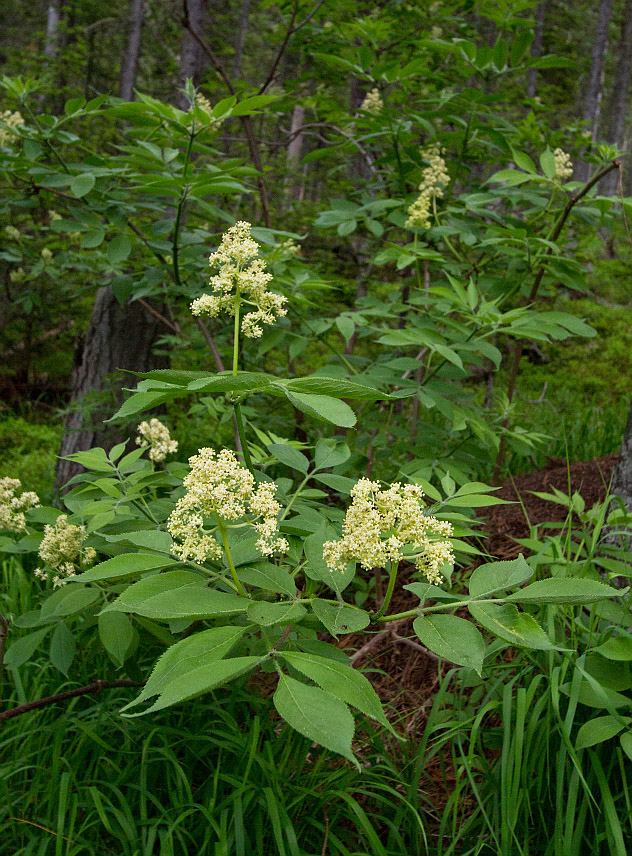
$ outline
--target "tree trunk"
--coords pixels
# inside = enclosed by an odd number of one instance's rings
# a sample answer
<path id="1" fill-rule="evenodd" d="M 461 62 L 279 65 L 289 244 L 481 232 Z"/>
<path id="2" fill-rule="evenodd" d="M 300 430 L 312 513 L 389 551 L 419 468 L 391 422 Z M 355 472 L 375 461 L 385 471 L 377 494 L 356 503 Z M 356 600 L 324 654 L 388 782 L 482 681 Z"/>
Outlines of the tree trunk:
<path id="1" fill-rule="evenodd" d="M 184 29 L 181 43 L 179 73 L 179 89 L 183 89 L 188 78 L 192 79 L 195 85 L 199 84 L 202 75 L 207 63 L 206 54 L 188 29 Z M 184 0 L 190 26 L 195 32 L 203 34 L 205 29 L 206 7 L 206 0 Z M 187 110 L 189 106 L 186 96 L 180 90 L 176 98 L 176 105 L 183 110 Z"/>
<path id="2" fill-rule="evenodd" d="M 75 348 L 75 361 L 71 381 L 71 411 L 66 419 L 60 452 L 61 457 L 96 446 L 101 446 L 107 450 L 128 436 L 127 426 L 108 427 L 104 432 L 102 421 L 112 416 L 124 398 L 123 386 L 135 385 L 137 379 L 122 374 L 120 370 L 145 371 L 168 366 L 168 358 L 153 354 L 153 347 L 161 329 L 159 320 L 147 312 L 139 302 L 133 302 L 121 307 L 109 286 L 98 288 L 89 329 L 85 337 L 80 337 Z M 74 475 L 83 469 L 79 464 L 59 459 L 57 467 L 55 487 L 59 490 Z"/>
<path id="3" fill-rule="evenodd" d="M 58 39 L 61 14 L 61 0 L 50 0 L 47 11 L 47 22 L 45 35 L 44 54 L 50 59 L 54 59 L 57 54 L 58 48 Z"/>
<path id="4" fill-rule="evenodd" d="M 303 128 L 305 115 L 305 109 L 300 100 L 294 106 L 291 119 L 290 132 L 290 140 L 287 147 L 286 170 L 284 177 L 284 197 L 287 208 L 292 200 L 301 201 L 304 183 L 304 177 L 300 171 L 300 167 L 304 138 Z M 299 94 L 299 100 L 303 95 Z"/>
<path id="5" fill-rule="evenodd" d="M 535 21 L 534 39 L 531 46 L 531 58 L 538 58 L 542 55 L 543 45 L 544 28 L 546 15 L 547 0 L 540 0 L 536 10 Z M 534 68 L 528 70 L 527 74 L 528 86 L 528 97 L 533 98 L 536 94 L 536 87 L 538 70 Z"/>
<path id="6" fill-rule="evenodd" d="M 612 12 L 613 0 L 601 0 L 599 7 L 591 58 L 591 63 L 584 101 L 583 118 L 588 122 L 593 142 L 597 141 L 603 85 L 605 55 L 607 46 L 609 25 Z M 580 161 L 577 167 L 575 178 L 580 181 L 587 181 L 590 175 L 590 165 Z"/>
<path id="7" fill-rule="evenodd" d="M 240 75 L 241 65 L 246 33 L 248 27 L 248 23 L 250 8 L 250 0 L 242 0 L 240 11 L 238 29 L 235 44 L 235 51 L 232 70 L 234 79 L 238 79 Z"/>
<path id="8" fill-rule="evenodd" d="M 128 101 L 133 100 L 137 74 L 138 61 L 140 53 L 141 37 L 145 13 L 145 0 L 130 0 L 129 9 L 129 24 L 127 48 L 123 56 L 121 64 L 119 92 L 120 97 Z"/>
<path id="9" fill-rule="evenodd" d="M 624 148 L 626 119 L 632 66 L 632 0 L 626 0 L 621 27 L 621 34 L 617 51 L 617 60 L 608 112 L 609 118 L 609 142 L 615 144 L 620 148 Z M 607 195 L 613 195 L 618 192 L 620 175 L 616 170 L 604 179 L 603 193 Z"/>

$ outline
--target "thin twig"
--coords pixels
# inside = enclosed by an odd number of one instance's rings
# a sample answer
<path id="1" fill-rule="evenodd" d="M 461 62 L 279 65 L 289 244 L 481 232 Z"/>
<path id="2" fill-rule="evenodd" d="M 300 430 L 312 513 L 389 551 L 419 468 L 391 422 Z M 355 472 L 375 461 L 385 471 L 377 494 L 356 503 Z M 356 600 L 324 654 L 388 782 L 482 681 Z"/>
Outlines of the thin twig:
<path id="1" fill-rule="evenodd" d="M 138 298 L 136 302 L 137 302 L 141 305 L 149 312 L 161 321 L 177 335 L 181 334 L 179 326 L 168 319 L 150 305 L 147 301 L 142 298 Z"/>
<path id="2" fill-rule="evenodd" d="M 98 693 L 106 689 L 121 687 L 140 687 L 144 686 L 145 682 L 138 682 L 127 679 L 120 679 L 112 681 L 97 679 L 86 686 L 47 697 L 31 702 L 27 703 L 0 713 L 0 721 L 4 721 L 21 715 L 28 712 L 63 701 L 83 695 L 94 694 Z"/>
<path id="3" fill-rule="evenodd" d="M 320 0 L 308 15 L 294 27 L 294 23 L 298 10 L 298 2 L 295 3 L 291 18 L 290 25 L 287 30 L 286 34 L 273 63 L 270 71 L 266 80 L 258 91 L 258 94 L 263 94 L 274 79 L 276 71 L 286 49 L 290 39 L 294 34 L 309 22 L 323 4 L 325 0 Z"/>

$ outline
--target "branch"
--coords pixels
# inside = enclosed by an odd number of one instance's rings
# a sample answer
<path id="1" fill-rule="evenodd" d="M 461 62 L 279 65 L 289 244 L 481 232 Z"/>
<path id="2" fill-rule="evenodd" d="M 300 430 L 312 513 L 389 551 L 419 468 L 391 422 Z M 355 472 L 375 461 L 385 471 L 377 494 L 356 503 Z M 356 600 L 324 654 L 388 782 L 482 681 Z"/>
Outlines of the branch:
<path id="1" fill-rule="evenodd" d="M 98 679 L 91 682 L 89 685 L 40 699 L 36 701 L 30 702 L 0 713 L 0 722 L 16 717 L 36 709 L 54 704 L 58 702 L 84 695 L 91 694 L 96 694 L 106 689 L 121 687 L 140 687 L 144 686 L 145 682 L 138 682 L 127 679 L 120 679 L 112 681 Z"/>
<path id="2" fill-rule="evenodd" d="M 298 10 L 298 2 L 295 3 L 291 18 L 290 25 L 287 30 L 285 36 L 266 80 L 258 91 L 258 94 L 263 94 L 274 79 L 276 71 L 286 49 L 292 35 L 293 35 L 310 21 L 324 2 L 324 0 L 319 0 L 310 13 L 300 22 L 295 27 L 294 24 Z"/>

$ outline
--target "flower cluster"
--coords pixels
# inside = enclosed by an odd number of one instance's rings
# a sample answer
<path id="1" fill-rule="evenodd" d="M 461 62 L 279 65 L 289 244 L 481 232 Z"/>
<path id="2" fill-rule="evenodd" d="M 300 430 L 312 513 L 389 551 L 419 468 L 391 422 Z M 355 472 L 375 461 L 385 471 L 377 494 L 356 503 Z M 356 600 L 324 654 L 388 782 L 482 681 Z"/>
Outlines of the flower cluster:
<path id="1" fill-rule="evenodd" d="M 573 173 L 573 167 L 570 156 L 569 154 L 564 152 L 560 147 L 554 150 L 555 164 L 555 178 L 562 180 L 571 177 Z"/>
<path id="2" fill-rule="evenodd" d="M 18 283 L 24 281 L 26 278 L 26 273 L 21 266 L 15 270 L 10 272 L 9 276 L 11 283 Z"/>
<path id="3" fill-rule="evenodd" d="M 164 461 L 167 455 L 177 452 L 178 446 L 178 441 L 172 440 L 168 428 L 156 418 L 152 418 L 149 422 L 145 421 L 141 422 L 137 427 L 138 436 L 136 438 L 136 444 L 143 448 L 149 448 L 149 458 L 155 462 L 159 462 Z"/>
<path id="4" fill-rule="evenodd" d="M 39 497 L 33 492 L 22 492 L 20 496 L 16 496 L 16 491 L 21 488 L 21 480 L 3 476 L 0 480 L 0 529 L 18 533 L 26 530 L 26 524 L 25 511 L 40 505 Z"/>
<path id="5" fill-rule="evenodd" d="M 445 161 L 442 156 L 443 150 L 439 145 L 434 145 L 422 152 L 422 156 L 429 162 L 429 166 L 423 170 L 421 182 L 419 186 L 419 196 L 408 209 L 408 218 L 405 224 L 406 228 L 417 229 L 426 229 L 430 227 L 430 210 L 433 199 L 442 198 L 444 194 L 442 185 L 447 185 L 450 180 Z"/>
<path id="6" fill-rule="evenodd" d="M 62 215 L 60 215 L 57 211 L 53 209 L 49 209 L 48 214 L 50 222 L 59 221 L 63 219 Z"/>
<path id="7" fill-rule="evenodd" d="M 382 491 L 379 484 L 363 477 L 351 491 L 352 503 L 347 512 L 343 526 L 342 540 L 325 542 L 322 553 L 330 569 L 344 571 L 347 562 L 359 562 L 366 570 L 385 567 L 387 562 L 397 562 L 403 558 L 402 547 L 412 548 L 412 554 L 408 556 L 425 575 L 431 583 L 439 584 L 441 580 L 440 570 L 443 565 L 454 561 L 452 546 L 448 540 L 431 540 L 435 537 L 446 539 L 452 535 L 453 529 L 450 523 L 425 514 L 421 503 L 423 492 L 419 486 L 396 483 Z"/>
<path id="8" fill-rule="evenodd" d="M 267 285 L 272 278 L 271 274 L 265 272 L 265 262 L 258 258 L 258 245 L 251 237 L 251 224 L 240 220 L 226 232 L 217 251 L 209 256 L 210 267 L 219 266 L 219 273 L 209 279 L 214 294 L 205 294 L 191 303 L 192 315 L 216 317 L 223 311 L 234 316 L 238 306 L 243 302 L 256 308 L 244 315 L 241 325 L 242 334 L 250 338 L 259 338 L 264 333 L 260 323 L 273 324 L 277 318 L 287 314 L 285 297 L 267 290 Z"/>
<path id="9" fill-rule="evenodd" d="M 378 88 L 374 88 L 369 92 L 367 93 L 363 101 L 360 109 L 365 112 L 375 115 L 383 111 L 384 103 Z"/>
<path id="10" fill-rule="evenodd" d="M 51 578 L 55 587 L 62 585 L 82 568 L 92 564 L 96 557 L 96 551 L 90 547 L 82 547 L 87 537 L 85 527 L 68 523 L 68 515 L 62 514 L 57 519 L 54 525 L 45 525 L 44 534 L 37 554 L 45 563 L 45 568 L 37 568 L 34 573 L 41 579 Z"/>
<path id="11" fill-rule="evenodd" d="M 9 110 L 5 110 L 0 113 L 0 122 L 7 127 L 0 127 L 0 146 L 6 146 L 11 145 L 19 137 L 11 131 L 25 124 L 24 120 L 21 114 L 17 111 L 13 112 Z"/>
<path id="12" fill-rule="evenodd" d="M 200 92 L 196 92 L 194 103 L 196 107 L 200 109 L 210 117 L 211 121 L 205 128 L 214 132 L 218 130 L 221 125 L 221 121 L 212 116 L 212 112 L 213 108 L 211 102 Z"/>
<path id="13" fill-rule="evenodd" d="M 6 235 L 13 240 L 19 240 L 21 236 L 20 231 L 15 227 L 11 225 L 7 225 L 4 230 Z"/>
<path id="14" fill-rule="evenodd" d="M 280 243 L 279 247 L 282 252 L 284 256 L 295 257 L 301 253 L 301 247 L 291 238 L 289 238 L 284 241 Z"/>
<path id="15" fill-rule="evenodd" d="M 45 265 L 51 263 L 53 258 L 53 254 L 51 250 L 47 248 L 43 248 L 41 251 L 41 257 Z"/>
<path id="16" fill-rule="evenodd" d="M 259 536 L 255 546 L 264 555 L 288 550 L 288 542 L 278 534 L 277 517 L 281 505 L 275 500 L 276 485 L 264 481 L 255 486 L 255 480 L 252 474 L 240 464 L 232 451 L 224 449 L 217 454 L 212 448 L 204 448 L 188 460 L 192 470 L 182 481 L 188 492 L 178 502 L 168 521 L 167 528 L 173 538 L 179 541 L 172 549 L 173 554 L 184 560 L 189 559 L 201 562 L 208 558 L 219 559 L 223 553 L 213 534 L 218 527 L 204 529 L 205 521 L 216 515 L 222 522 L 245 520 L 245 524 L 253 527 Z"/>

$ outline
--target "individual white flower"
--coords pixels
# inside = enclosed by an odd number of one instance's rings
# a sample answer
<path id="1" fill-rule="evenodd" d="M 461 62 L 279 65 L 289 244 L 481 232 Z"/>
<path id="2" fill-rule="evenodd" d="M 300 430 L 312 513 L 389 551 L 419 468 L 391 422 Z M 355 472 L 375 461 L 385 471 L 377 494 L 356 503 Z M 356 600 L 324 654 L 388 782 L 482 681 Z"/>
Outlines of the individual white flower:
<path id="1" fill-rule="evenodd" d="M 198 562 L 222 557 L 222 549 L 213 534 L 218 528 L 217 518 L 221 518 L 222 526 L 226 522 L 244 521 L 243 526 L 252 526 L 259 536 L 255 546 L 264 555 L 287 551 L 289 542 L 278 534 L 277 516 L 281 506 L 275 499 L 276 485 L 264 481 L 256 486 L 253 474 L 241 465 L 232 451 L 224 449 L 217 454 L 214 449 L 208 447 L 199 450 L 198 454 L 189 459 L 191 470 L 182 482 L 188 491 L 178 502 L 167 523 L 168 530 L 174 539 L 173 554 L 183 560 L 190 559 Z"/>
<path id="2" fill-rule="evenodd" d="M 36 493 L 28 491 L 17 496 L 16 492 L 21 488 L 21 480 L 3 476 L 0 480 L 0 528 L 12 532 L 18 533 L 26 530 L 26 520 L 24 512 L 32 508 L 40 507 L 40 500 Z"/>
<path id="3" fill-rule="evenodd" d="M 63 514 L 57 518 L 54 525 L 45 525 L 44 535 L 39 547 L 38 554 L 45 564 L 44 568 L 35 569 L 35 575 L 42 579 L 52 579 L 54 587 L 62 585 L 70 578 L 75 576 L 80 569 L 93 563 L 96 558 L 96 551 L 90 547 L 83 548 L 83 544 L 87 537 L 85 526 L 69 524 L 67 515 Z"/>
<path id="4" fill-rule="evenodd" d="M 408 556 L 425 575 L 431 583 L 439 584 L 443 580 L 439 572 L 443 565 L 455 561 L 452 547 L 448 539 L 454 534 L 450 523 L 425 514 L 422 502 L 423 492 L 418 486 L 395 483 L 385 490 L 381 489 L 379 483 L 365 478 L 358 481 L 351 492 L 352 503 L 346 513 L 341 540 L 325 542 L 323 549 L 325 561 L 331 570 L 344 571 L 347 562 L 359 562 L 364 569 L 383 568 L 387 562 L 399 562 L 403 557 L 403 547 L 411 548 L 412 554 Z"/>
<path id="5" fill-rule="evenodd" d="M 561 148 L 556 148 L 554 152 L 555 162 L 555 171 L 554 178 L 561 180 L 571 177 L 573 173 L 573 165 L 569 154 L 564 152 Z"/>
<path id="6" fill-rule="evenodd" d="M 156 418 L 152 418 L 149 422 L 145 421 L 141 422 L 137 427 L 138 436 L 136 438 L 136 444 L 143 448 L 149 448 L 149 458 L 155 462 L 160 462 L 165 460 L 167 454 L 171 454 L 176 452 L 178 448 L 178 441 L 172 440 L 168 428 Z"/>
<path id="7" fill-rule="evenodd" d="M 419 186 L 419 196 L 408 209 L 408 218 L 405 224 L 406 228 L 415 229 L 427 229 L 431 226 L 430 215 L 432 200 L 444 196 L 443 186 L 447 185 L 450 180 L 445 161 L 442 156 L 443 150 L 437 143 L 422 152 L 422 156 L 430 163 L 422 172 L 422 180 Z"/>
<path id="8" fill-rule="evenodd" d="M 26 124 L 21 114 L 17 111 L 13 112 L 9 110 L 5 110 L 0 113 L 0 146 L 6 146 L 10 145 L 18 139 L 18 135 L 12 132 L 13 130 Z"/>
<path id="9" fill-rule="evenodd" d="M 363 111 L 375 115 L 376 115 L 383 111 L 384 105 L 382 97 L 378 88 L 374 88 L 369 92 L 367 93 L 360 108 Z"/>
<path id="10" fill-rule="evenodd" d="M 243 316 L 241 327 L 243 334 L 250 338 L 259 338 L 264 333 L 261 324 L 273 324 L 278 318 L 287 315 L 286 297 L 266 290 L 273 275 L 266 272 L 264 260 L 258 258 L 259 245 L 251 237 L 251 224 L 241 220 L 228 230 L 223 237 L 219 247 L 209 258 L 210 267 L 219 267 L 219 273 L 209 279 L 214 294 L 205 294 L 193 301 L 190 308 L 193 315 L 216 317 L 222 312 L 234 316 L 238 306 L 243 303 L 255 308 Z"/>

